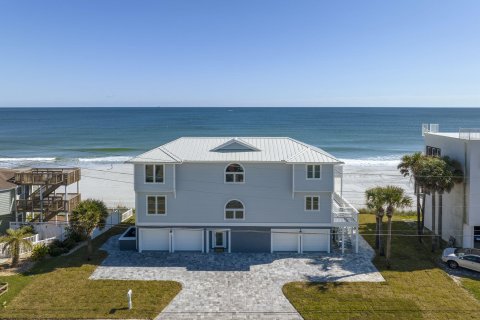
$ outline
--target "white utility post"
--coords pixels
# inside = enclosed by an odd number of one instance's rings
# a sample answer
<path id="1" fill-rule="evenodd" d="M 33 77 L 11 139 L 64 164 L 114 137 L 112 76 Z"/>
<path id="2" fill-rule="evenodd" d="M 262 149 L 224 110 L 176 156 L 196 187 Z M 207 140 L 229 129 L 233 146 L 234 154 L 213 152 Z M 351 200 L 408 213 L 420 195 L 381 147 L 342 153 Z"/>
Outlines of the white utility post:
<path id="1" fill-rule="evenodd" d="M 132 307 L 132 291 L 130 288 L 127 293 L 128 304 L 128 308 L 129 310 L 132 309 L 133 305 Z"/>

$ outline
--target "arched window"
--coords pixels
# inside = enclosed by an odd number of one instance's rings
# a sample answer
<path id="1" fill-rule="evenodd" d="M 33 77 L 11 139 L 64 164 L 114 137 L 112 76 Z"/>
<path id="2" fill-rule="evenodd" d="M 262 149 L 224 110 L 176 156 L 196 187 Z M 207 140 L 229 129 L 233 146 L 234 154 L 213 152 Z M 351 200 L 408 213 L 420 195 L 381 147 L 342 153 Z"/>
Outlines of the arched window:
<path id="1" fill-rule="evenodd" d="M 244 181 L 244 170 L 242 166 L 238 164 L 233 163 L 228 165 L 225 170 L 225 182 L 228 183 L 243 183 Z"/>
<path id="2" fill-rule="evenodd" d="M 243 220 L 245 215 L 243 203 L 238 200 L 231 200 L 226 204 L 225 209 L 225 219 L 230 220 Z"/>

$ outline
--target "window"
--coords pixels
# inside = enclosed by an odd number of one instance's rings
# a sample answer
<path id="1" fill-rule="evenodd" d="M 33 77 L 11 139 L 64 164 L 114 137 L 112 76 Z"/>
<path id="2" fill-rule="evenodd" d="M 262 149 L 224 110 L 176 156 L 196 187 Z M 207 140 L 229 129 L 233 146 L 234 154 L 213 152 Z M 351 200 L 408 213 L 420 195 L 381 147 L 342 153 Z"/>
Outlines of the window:
<path id="1" fill-rule="evenodd" d="M 305 199 L 305 211 L 319 211 L 319 197 L 317 196 L 306 196 Z"/>
<path id="2" fill-rule="evenodd" d="M 238 164 L 230 164 L 226 167 L 225 172 L 225 182 L 228 183 L 243 183 L 244 181 L 244 170 L 242 166 Z"/>
<path id="3" fill-rule="evenodd" d="M 145 182 L 148 183 L 163 183 L 164 181 L 164 166 L 162 165 L 145 165 Z"/>
<path id="4" fill-rule="evenodd" d="M 321 177 L 321 165 L 307 165 L 307 179 L 320 179 Z"/>
<path id="5" fill-rule="evenodd" d="M 439 148 L 434 147 L 430 146 L 426 146 L 426 154 L 427 156 L 431 156 L 440 157 L 441 155 L 441 149 Z"/>
<path id="6" fill-rule="evenodd" d="M 466 255 L 462 258 L 465 260 L 477 263 L 480 263 L 480 257 L 471 255 Z"/>
<path id="7" fill-rule="evenodd" d="M 230 220 L 243 220 L 244 218 L 244 208 L 243 203 L 237 200 L 231 200 L 226 204 L 225 209 L 225 219 Z"/>
<path id="8" fill-rule="evenodd" d="M 147 196 L 147 213 L 150 214 L 166 214 L 166 197 L 164 196 Z"/>

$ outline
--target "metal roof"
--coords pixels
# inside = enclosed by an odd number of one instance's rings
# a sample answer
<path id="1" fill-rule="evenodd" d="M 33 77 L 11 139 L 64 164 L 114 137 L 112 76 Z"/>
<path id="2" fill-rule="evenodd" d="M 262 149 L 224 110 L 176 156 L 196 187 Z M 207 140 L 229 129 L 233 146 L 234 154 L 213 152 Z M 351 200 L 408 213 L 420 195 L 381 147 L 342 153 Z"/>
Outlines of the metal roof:
<path id="1" fill-rule="evenodd" d="M 131 163 L 171 163 L 194 162 L 273 162 L 295 163 L 326 163 L 339 164 L 343 163 L 322 149 L 304 143 L 288 137 L 182 137 L 133 158 L 126 162 Z M 238 144 L 245 146 L 251 146 L 252 149 L 245 148 L 245 149 L 232 148 L 232 144 Z"/>
<path id="2" fill-rule="evenodd" d="M 2 169 L 4 168 L 0 169 L 0 190 L 5 190 L 12 189 L 17 187 L 17 185 L 12 182 L 11 181 L 15 174 L 15 172 L 14 170 L 6 169 Z"/>

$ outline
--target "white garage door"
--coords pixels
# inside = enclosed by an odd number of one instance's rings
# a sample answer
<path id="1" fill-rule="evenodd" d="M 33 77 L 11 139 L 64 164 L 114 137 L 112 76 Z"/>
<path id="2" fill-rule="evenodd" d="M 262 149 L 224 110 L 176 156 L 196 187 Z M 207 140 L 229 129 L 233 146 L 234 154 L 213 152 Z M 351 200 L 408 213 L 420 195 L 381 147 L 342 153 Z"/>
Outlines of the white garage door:
<path id="1" fill-rule="evenodd" d="M 148 250 L 165 251 L 169 251 L 169 235 L 170 229 L 149 229 L 141 228 L 140 231 L 140 239 L 139 237 L 140 242 L 139 247 L 141 251 Z"/>
<path id="2" fill-rule="evenodd" d="M 203 235 L 203 230 L 193 229 L 174 229 L 173 238 L 174 236 L 174 251 L 202 251 L 203 241 L 202 233 Z"/>
<path id="3" fill-rule="evenodd" d="M 299 236 L 298 236 L 300 229 L 272 229 L 272 236 L 271 240 L 272 252 L 298 252 L 299 244 Z"/>
<path id="4" fill-rule="evenodd" d="M 302 238 L 303 252 L 327 252 L 329 245 L 329 229 L 302 229 Z"/>

